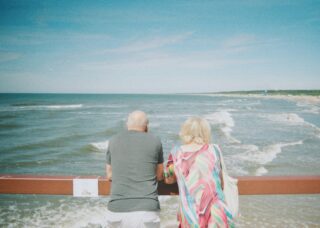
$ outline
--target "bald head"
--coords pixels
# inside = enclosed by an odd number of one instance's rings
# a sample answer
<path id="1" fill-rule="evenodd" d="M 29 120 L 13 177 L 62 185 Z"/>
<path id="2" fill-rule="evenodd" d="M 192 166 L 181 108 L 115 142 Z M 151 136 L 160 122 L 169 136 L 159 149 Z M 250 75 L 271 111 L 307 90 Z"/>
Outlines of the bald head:
<path id="1" fill-rule="evenodd" d="M 147 116 L 144 112 L 137 110 L 129 114 L 127 122 L 127 126 L 128 130 L 145 131 L 147 131 L 148 124 L 148 120 Z"/>

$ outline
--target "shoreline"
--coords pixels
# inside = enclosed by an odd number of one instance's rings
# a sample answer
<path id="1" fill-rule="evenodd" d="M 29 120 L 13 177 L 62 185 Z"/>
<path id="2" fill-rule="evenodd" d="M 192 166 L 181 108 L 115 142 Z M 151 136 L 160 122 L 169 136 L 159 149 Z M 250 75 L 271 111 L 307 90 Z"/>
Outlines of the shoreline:
<path id="1" fill-rule="evenodd" d="M 255 94 L 247 94 L 235 93 L 231 94 L 219 93 L 205 94 L 207 93 L 199 93 L 197 94 L 193 94 L 191 95 L 208 96 L 212 96 L 231 97 L 244 97 L 253 98 L 272 99 L 278 99 L 287 100 L 291 101 L 298 102 L 311 105 L 320 105 L 320 96 L 310 95 L 289 95 L 291 94 L 286 95 L 268 94 L 269 95 Z"/>

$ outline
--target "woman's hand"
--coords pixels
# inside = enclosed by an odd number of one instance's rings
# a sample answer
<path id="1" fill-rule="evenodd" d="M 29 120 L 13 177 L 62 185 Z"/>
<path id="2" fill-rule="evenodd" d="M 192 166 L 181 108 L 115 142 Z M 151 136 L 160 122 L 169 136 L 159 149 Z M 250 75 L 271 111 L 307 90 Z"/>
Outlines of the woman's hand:
<path id="1" fill-rule="evenodd" d="M 167 184 L 172 184 L 176 183 L 176 180 L 175 176 L 171 176 L 173 177 L 165 177 L 164 182 Z"/>
<path id="2" fill-rule="evenodd" d="M 167 184 L 171 184 L 176 183 L 176 177 L 174 171 L 174 166 L 173 164 L 169 164 L 171 165 L 167 166 L 165 171 L 164 172 L 164 182 Z"/>

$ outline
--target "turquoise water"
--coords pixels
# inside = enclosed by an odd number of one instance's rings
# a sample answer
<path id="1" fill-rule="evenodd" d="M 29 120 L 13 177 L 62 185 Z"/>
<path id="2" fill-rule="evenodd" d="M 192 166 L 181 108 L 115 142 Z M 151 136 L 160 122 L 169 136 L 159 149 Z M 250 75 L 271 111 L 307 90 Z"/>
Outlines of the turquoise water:
<path id="1" fill-rule="evenodd" d="M 207 118 L 212 127 L 212 140 L 221 145 L 228 168 L 232 175 L 320 175 L 320 169 L 320 108 L 319 104 L 302 103 L 283 99 L 244 97 L 181 95 L 95 95 L 73 94 L 0 94 L 0 173 L 84 175 L 105 175 L 105 151 L 108 145 L 108 140 L 111 136 L 124 129 L 127 114 L 136 109 L 144 110 L 150 118 L 150 131 L 162 138 L 165 160 L 173 145 L 179 142 L 178 132 L 182 123 L 189 117 L 195 115 Z M 104 200 L 73 199 L 69 197 L 33 196 L 9 196 L 1 195 L 0 200 L 0 224 L 16 224 L 27 219 L 31 227 L 40 222 L 56 210 L 72 210 L 78 206 L 83 209 L 87 205 L 102 209 L 105 205 Z M 164 224 L 174 224 L 176 201 L 166 197 L 162 199 Z M 253 218 L 243 216 L 240 225 L 248 222 L 254 227 L 254 219 L 267 218 L 272 211 L 266 203 L 265 212 L 260 212 Z M 310 204 L 315 216 L 319 214 L 319 197 L 313 196 L 314 205 Z M 33 206 L 37 208 L 37 201 L 41 202 L 39 208 L 46 207 L 46 213 L 20 208 Z M 303 224 L 303 217 L 293 216 L 293 224 Z M 242 207 L 243 212 L 250 211 L 249 203 L 245 203 Z M 320 225 L 319 217 L 312 224 Z M 283 197 L 284 202 L 292 202 Z M 245 202 L 251 202 L 249 198 L 245 198 Z M 303 196 L 295 196 L 302 200 Z M 87 225 L 92 223 L 89 218 Z M 15 206 L 7 207 L 10 203 Z"/>

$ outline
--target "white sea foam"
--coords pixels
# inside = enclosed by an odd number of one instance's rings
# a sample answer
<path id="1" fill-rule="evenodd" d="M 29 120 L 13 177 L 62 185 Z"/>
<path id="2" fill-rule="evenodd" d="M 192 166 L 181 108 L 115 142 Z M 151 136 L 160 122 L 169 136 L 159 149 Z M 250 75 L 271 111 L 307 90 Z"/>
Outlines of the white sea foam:
<path id="1" fill-rule="evenodd" d="M 75 109 L 82 108 L 83 106 L 83 104 L 67 104 L 65 105 L 31 105 L 23 106 L 13 107 L 14 109 L 14 111 L 25 110 L 54 110 L 71 109 Z"/>
<path id="2" fill-rule="evenodd" d="M 64 105 L 30 105 L 8 106 L 2 107 L 0 108 L 0 112 L 4 112 L 2 111 L 9 112 L 23 111 L 42 110 L 61 110 L 74 109 L 78 109 L 83 107 L 83 104 L 68 104 Z"/>
<path id="3" fill-rule="evenodd" d="M 52 105 L 36 106 L 37 107 L 41 108 L 56 109 L 70 109 L 81 108 L 84 106 L 81 104 L 72 104 L 68 105 Z"/>
<path id="4" fill-rule="evenodd" d="M 128 105 L 122 104 L 105 104 L 101 105 L 93 104 L 95 105 L 90 105 L 87 107 L 92 108 L 121 108 L 128 107 Z"/>
<path id="5" fill-rule="evenodd" d="M 177 118 L 188 118 L 192 116 L 191 114 L 177 114 L 173 115 L 167 114 L 150 114 L 149 117 L 152 117 L 156 119 L 170 119 L 170 120 L 174 118 L 176 119 Z"/>
<path id="6" fill-rule="evenodd" d="M 234 121 L 231 115 L 228 111 L 222 110 L 224 111 L 219 111 L 205 116 L 205 117 L 211 124 L 216 125 L 223 125 L 223 130 L 226 135 L 230 135 L 231 130 L 232 132 L 232 127 L 234 127 Z"/>
<path id="7" fill-rule="evenodd" d="M 297 114 L 293 113 L 282 113 L 278 114 L 261 114 L 260 117 L 266 118 L 272 121 L 289 125 L 298 125 L 307 126 L 313 128 L 315 132 L 315 136 L 319 138 L 320 136 L 320 128 L 317 126 L 311 123 L 306 121 L 301 117 Z"/>
<path id="8" fill-rule="evenodd" d="M 70 198 L 54 200 L 55 199 L 50 197 L 46 200 L 43 196 L 34 198 L 30 201 L 26 201 L 23 199 L 20 203 L 15 202 L 11 205 L 7 207 L 0 207 L 0 213 L 2 217 L 2 222 L 9 225 L 6 227 L 64 227 L 68 228 L 89 227 L 106 227 L 107 224 L 106 217 L 109 212 L 106 205 L 107 205 L 108 201 L 107 197 L 93 198 L 83 198 L 79 199 L 75 198 Z M 165 201 L 161 200 L 161 205 L 162 209 L 160 213 L 161 221 L 161 227 L 169 228 L 178 226 L 176 218 L 176 214 L 178 209 L 178 202 L 176 197 L 167 196 Z M 29 210 L 29 207 L 32 207 L 32 213 L 24 213 Z"/>
<path id="9" fill-rule="evenodd" d="M 298 102 L 295 104 L 299 107 L 308 107 L 309 105 L 305 103 L 299 102 Z"/>
<path id="10" fill-rule="evenodd" d="M 60 204 L 57 205 L 51 202 L 48 202 L 44 205 L 39 207 L 35 206 L 31 215 L 25 216 L 23 211 L 18 209 L 18 208 L 12 211 L 14 212 L 18 211 L 20 213 L 13 213 L 15 220 L 12 218 L 8 218 L 12 221 L 15 221 L 8 227 L 69 227 L 73 228 L 80 227 L 104 227 L 106 224 L 106 215 L 108 211 L 105 205 L 98 202 L 90 202 L 90 200 L 82 200 L 86 202 L 76 201 L 68 201 L 60 200 Z M 77 208 L 77 210 L 73 209 Z"/>
<path id="11" fill-rule="evenodd" d="M 234 159 L 234 156 L 229 156 L 231 157 L 225 156 L 224 157 L 224 161 L 226 164 L 227 169 L 229 174 L 232 175 L 237 175 L 235 176 L 242 175 L 249 175 L 249 171 L 247 170 L 245 166 L 243 166 L 240 162 L 239 164 L 239 159 Z"/>
<path id="12" fill-rule="evenodd" d="M 236 103 L 241 103 L 246 101 L 249 99 L 243 98 L 244 99 L 232 98 L 234 99 L 230 99 L 222 101 L 221 103 L 231 104 Z"/>
<path id="13" fill-rule="evenodd" d="M 270 114 L 261 114 L 260 117 L 266 118 L 272 121 L 279 122 L 283 123 L 288 124 L 294 125 L 301 124 L 305 123 L 305 120 L 297 114 L 293 113 L 274 113 Z"/>
<path id="14" fill-rule="evenodd" d="M 319 105 L 306 104 L 306 103 L 297 102 L 296 105 L 299 107 L 306 108 L 308 108 L 301 111 L 305 113 L 320 114 L 320 109 Z"/>
<path id="15" fill-rule="evenodd" d="M 179 226 L 178 222 L 176 221 L 178 220 L 173 219 L 169 221 L 165 221 L 161 220 L 161 223 L 160 227 L 163 228 L 175 228 Z"/>
<path id="16" fill-rule="evenodd" d="M 227 108 L 221 109 L 219 107 L 218 111 L 220 111 L 224 112 L 222 111 L 227 112 L 236 112 L 239 110 L 232 108 L 225 109 Z"/>
<path id="17" fill-rule="evenodd" d="M 316 114 L 320 114 L 320 108 L 315 106 L 311 107 L 311 108 L 307 110 L 303 110 L 303 112 L 308 113 Z"/>
<path id="18" fill-rule="evenodd" d="M 256 171 L 256 175 L 255 173 L 256 176 L 261 176 L 269 172 L 268 171 L 265 167 L 264 167 L 263 166 L 259 167 Z"/>
<path id="19" fill-rule="evenodd" d="M 307 109 L 305 109 L 301 111 L 305 113 L 320 114 L 320 107 L 315 105 L 308 105 L 304 104 L 298 105 L 297 103 L 297 107 L 298 106 L 306 108 Z"/>
<path id="20" fill-rule="evenodd" d="M 172 196 L 166 195 L 162 195 L 158 197 L 159 200 L 161 204 L 166 202 L 170 200 Z"/>
<path id="21" fill-rule="evenodd" d="M 109 141 L 108 140 L 106 141 L 100 142 L 90 143 L 90 145 L 98 151 L 105 152 L 108 150 L 109 145 Z"/>
<path id="22" fill-rule="evenodd" d="M 225 110 L 220 110 L 220 111 L 209 114 L 203 117 L 206 119 L 213 125 L 219 125 L 221 130 L 228 139 L 231 142 L 240 143 L 240 141 L 231 136 L 232 129 L 234 126 L 234 120 L 229 112 Z"/>
<path id="23" fill-rule="evenodd" d="M 282 148 L 290 146 L 300 145 L 304 143 L 301 139 L 300 141 L 285 143 L 278 143 L 264 147 L 260 150 L 258 146 L 254 145 L 242 145 L 240 146 L 246 150 L 244 153 L 242 153 L 234 156 L 241 160 L 253 162 L 257 164 L 263 165 L 267 164 L 271 162 L 276 158 L 278 154 L 282 152 Z"/>

